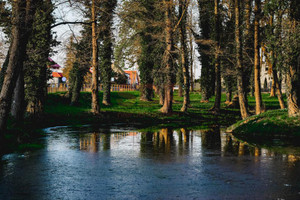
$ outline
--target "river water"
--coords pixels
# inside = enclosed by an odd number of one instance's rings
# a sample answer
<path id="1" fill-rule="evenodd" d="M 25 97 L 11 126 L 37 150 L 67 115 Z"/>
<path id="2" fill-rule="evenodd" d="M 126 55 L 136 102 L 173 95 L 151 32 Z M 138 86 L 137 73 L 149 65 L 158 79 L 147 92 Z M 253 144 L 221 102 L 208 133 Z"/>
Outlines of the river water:
<path id="1" fill-rule="evenodd" d="M 28 152 L 3 155 L 0 165 L 0 199 L 47 199 L 51 200 L 58 199 L 194 199 L 300 199 L 300 154 L 292 148 L 281 152 L 257 147 L 237 140 L 216 127 L 204 130 L 173 129 L 162 129 L 158 131 L 140 132 L 132 128 L 121 128 L 117 125 L 106 128 L 100 128 L 96 130 L 89 127 L 74 128 L 66 127 L 49 128 L 45 130 L 46 136 L 40 140 L 46 146 L 39 150 Z"/>

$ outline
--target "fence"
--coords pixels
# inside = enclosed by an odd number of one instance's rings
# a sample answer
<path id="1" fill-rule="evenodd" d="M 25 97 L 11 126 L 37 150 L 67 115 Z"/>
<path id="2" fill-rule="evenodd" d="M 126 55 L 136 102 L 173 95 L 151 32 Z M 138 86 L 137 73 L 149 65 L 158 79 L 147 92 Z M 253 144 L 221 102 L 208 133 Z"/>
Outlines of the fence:
<path id="1" fill-rule="evenodd" d="M 134 91 L 138 90 L 138 85 L 126 85 L 112 84 L 110 90 L 113 91 L 121 91 L 119 92 L 126 91 Z M 68 89 L 68 85 L 66 84 L 50 84 L 47 89 L 48 93 L 62 92 L 66 92 Z M 91 86 L 89 85 L 83 85 L 82 89 L 80 90 L 83 92 L 91 92 Z M 99 90 L 102 91 L 103 91 L 103 86 L 101 83 L 99 86 Z"/>

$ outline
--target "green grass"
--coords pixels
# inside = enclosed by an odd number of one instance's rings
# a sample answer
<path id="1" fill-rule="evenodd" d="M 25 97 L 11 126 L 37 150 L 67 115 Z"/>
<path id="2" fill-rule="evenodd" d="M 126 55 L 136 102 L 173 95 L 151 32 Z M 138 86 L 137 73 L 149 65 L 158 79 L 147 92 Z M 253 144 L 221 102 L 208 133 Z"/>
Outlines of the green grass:
<path id="1" fill-rule="evenodd" d="M 208 103 L 200 103 L 201 95 L 195 92 L 190 94 L 191 103 L 188 112 L 184 113 L 180 111 L 183 102 L 183 98 L 178 96 L 176 92 L 174 93 L 173 114 L 162 114 L 159 110 L 161 107 L 157 96 L 150 102 L 140 101 L 139 91 L 133 91 L 131 92 L 111 92 L 111 106 L 106 106 L 101 103 L 101 115 L 94 115 L 90 112 L 91 102 L 91 94 L 86 92 L 81 93 L 79 106 L 71 106 L 65 97 L 63 92 L 49 94 L 47 100 L 45 107 L 45 113 L 37 119 L 26 118 L 22 127 L 15 127 L 13 121 L 9 122 L 11 131 L 6 135 L 6 139 L 9 143 L 13 143 L 18 140 L 24 144 L 31 144 L 32 139 L 41 134 L 35 131 L 43 128 L 62 125 L 77 126 L 88 124 L 98 126 L 108 124 L 119 123 L 140 129 L 148 130 L 167 127 L 177 128 L 192 127 L 195 129 L 204 129 L 215 126 L 227 127 L 235 123 L 237 123 L 233 126 L 234 130 L 242 135 L 252 134 L 254 136 L 258 134 L 265 135 L 274 135 L 285 132 L 290 131 L 294 132 L 298 134 L 299 128 L 299 121 L 288 117 L 286 110 L 272 110 L 280 108 L 276 97 L 269 97 L 268 94 L 263 94 L 263 100 L 267 110 L 271 110 L 259 116 L 253 116 L 248 119 L 249 123 L 245 124 L 241 119 L 239 110 L 226 108 L 225 101 L 225 94 L 222 95 L 221 113 L 215 114 L 208 110 L 213 106 L 214 98 L 211 98 Z M 255 102 L 254 97 L 249 97 L 249 102 L 250 110 L 254 111 Z M 100 102 L 102 102 L 102 93 L 99 93 Z M 25 146 L 19 148 L 31 148 L 30 145 Z M 35 148 L 33 144 L 32 148 Z"/>
<path id="2" fill-rule="evenodd" d="M 247 141 L 269 145 L 274 145 L 274 141 L 283 145 L 284 144 L 296 144 L 298 145 L 300 137 L 300 121 L 299 117 L 289 117 L 286 109 L 282 110 L 270 110 L 266 112 L 259 115 L 255 115 L 248 118 L 240 121 L 235 124 L 229 128 L 229 131 L 232 131 L 235 136 L 242 139 Z"/>
<path id="3" fill-rule="evenodd" d="M 212 112 L 208 111 L 213 105 L 214 99 L 212 98 L 209 103 L 200 103 L 201 97 L 199 93 L 191 93 L 190 97 L 191 99 L 191 106 L 185 114 L 180 111 L 183 102 L 183 98 L 178 96 L 176 92 L 174 93 L 173 113 L 169 115 L 162 114 L 159 110 L 161 108 L 158 97 L 154 98 L 153 101 L 148 102 L 140 101 L 139 92 L 136 91 L 132 92 L 111 92 L 111 106 L 100 105 L 101 109 L 101 119 L 105 119 L 109 121 L 114 121 L 118 122 L 122 121 L 131 123 L 138 122 L 142 122 L 145 124 L 153 125 L 158 124 L 164 124 L 164 126 L 173 126 L 177 125 L 186 126 L 190 126 L 194 124 L 215 124 L 217 123 L 224 126 L 227 126 L 233 123 L 239 119 L 239 111 L 236 109 L 225 109 L 225 104 L 222 104 L 223 108 L 221 113 L 218 115 L 213 114 Z M 49 95 L 45 110 L 46 114 L 56 116 L 57 119 L 62 116 L 66 116 L 66 122 L 70 122 L 71 119 L 75 120 L 73 124 L 80 123 L 75 117 L 85 115 L 85 120 L 82 120 L 82 123 L 85 123 L 92 121 L 90 112 L 91 102 L 91 93 L 81 93 L 80 102 L 80 106 L 70 106 L 63 93 L 56 93 Z M 102 102 L 102 93 L 99 94 L 100 102 Z M 225 95 L 222 96 L 222 101 L 225 101 Z"/>

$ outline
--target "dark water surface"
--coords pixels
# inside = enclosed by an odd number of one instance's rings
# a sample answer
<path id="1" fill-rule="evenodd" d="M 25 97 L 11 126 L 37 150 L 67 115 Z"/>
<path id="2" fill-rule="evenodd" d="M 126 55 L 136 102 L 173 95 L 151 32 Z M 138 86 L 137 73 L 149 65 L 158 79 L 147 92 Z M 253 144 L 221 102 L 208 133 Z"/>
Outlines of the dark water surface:
<path id="1" fill-rule="evenodd" d="M 133 129 L 112 127 L 93 131 L 88 127 L 77 128 L 57 127 L 46 129 L 47 136 L 41 140 L 46 145 L 43 149 L 21 154 L 11 154 L 3 156 L 0 165 L 0 199 L 85 199 L 89 200 L 94 199 L 300 199 L 300 156 L 294 149 L 281 153 L 248 145 L 246 142 L 240 142 L 216 128 L 205 130 L 193 131 L 184 129 L 178 130 L 165 129 L 155 132 L 142 133 Z"/>

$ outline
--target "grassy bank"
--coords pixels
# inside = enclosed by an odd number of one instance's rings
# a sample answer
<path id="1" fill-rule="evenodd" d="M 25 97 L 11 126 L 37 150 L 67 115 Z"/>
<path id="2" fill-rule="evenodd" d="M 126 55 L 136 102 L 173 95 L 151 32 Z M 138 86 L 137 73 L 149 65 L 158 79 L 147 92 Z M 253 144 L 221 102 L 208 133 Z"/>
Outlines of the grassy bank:
<path id="1" fill-rule="evenodd" d="M 191 104 L 187 113 L 179 112 L 184 98 L 178 96 L 176 92 L 174 93 L 173 113 L 168 115 L 162 114 L 159 110 L 161 106 L 157 97 L 151 102 L 139 101 L 139 92 L 112 92 L 111 95 L 112 104 L 109 106 L 101 105 L 101 114 L 96 116 L 90 113 L 91 97 L 91 93 L 82 93 L 80 97 L 79 105 L 75 106 L 70 106 L 68 100 L 65 98 L 64 93 L 57 93 L 49 94 L 45 108 L 45 113 L 37 119 L 26 118 L 22 127 L 16 127 L 12 121 L 10 121 L 9 132 L 5 137 L 7 141 L 5 143 L 14 146 L 20 143 L 26 143 L 35 138 L 40 137 L 40 132 L 35 131 L 39 129 L 54 126 L 64 126 L 62 125 L 78 126 L 88 124 L 96 126 L 115 123 L 122 123 L 123 126 L 129 126 L 138 128 L 159 127 L 171 127 L 175 128 L 192 127 L 195 129 L 200 129 L 215 126 L 220 126 L 227 127 L 237 122 L 240 118 L 240 114 L 238 109 L 227 109 L 225 103 L 221 104 L 222 109 L 220 114 L 217 115 L 208 110 L 213 106 L 214 98 L 211 98 L 209 103 L 200 103 L 201 97 L 199 93 L 191 93 Z M 273 97 L 271 99 L 268 94 L 264 94 L 263 99 L 268 110 L 279 108 L 278 99 Z M 249 97 L 249 102 L 250 108 L 254 108 L 255 102 L 254 97 Z M 222 102 L 226 102 L 225 101 L 225 95 L 222 95 Z M 280 115 L 285 116 L 286 111 L 282 111 Z M 102 95 L 100 92 L 100 102 L 102 102 Z M 280 127 L 285 130 L 285 125 Z M 257 126 L 257 130 L 261 129 Z M 244 128 L 242 125 L 240 128 Z"/>
<path id="2" fill-rule="evenodd" d="M 300 121 L 299 117 L 289 117 L 286 109 L 282 110 L 271 110 L 261 114 L 252 116 L 244 120 L 238 122 L 229 128 L 228 131 L 230 131 L 237 137 L 243 140 L 251 142 L 255 142 L 256 144 L 279 145 L 290 145 L 288 144 L 299 145 L 300 143 Z"/>

